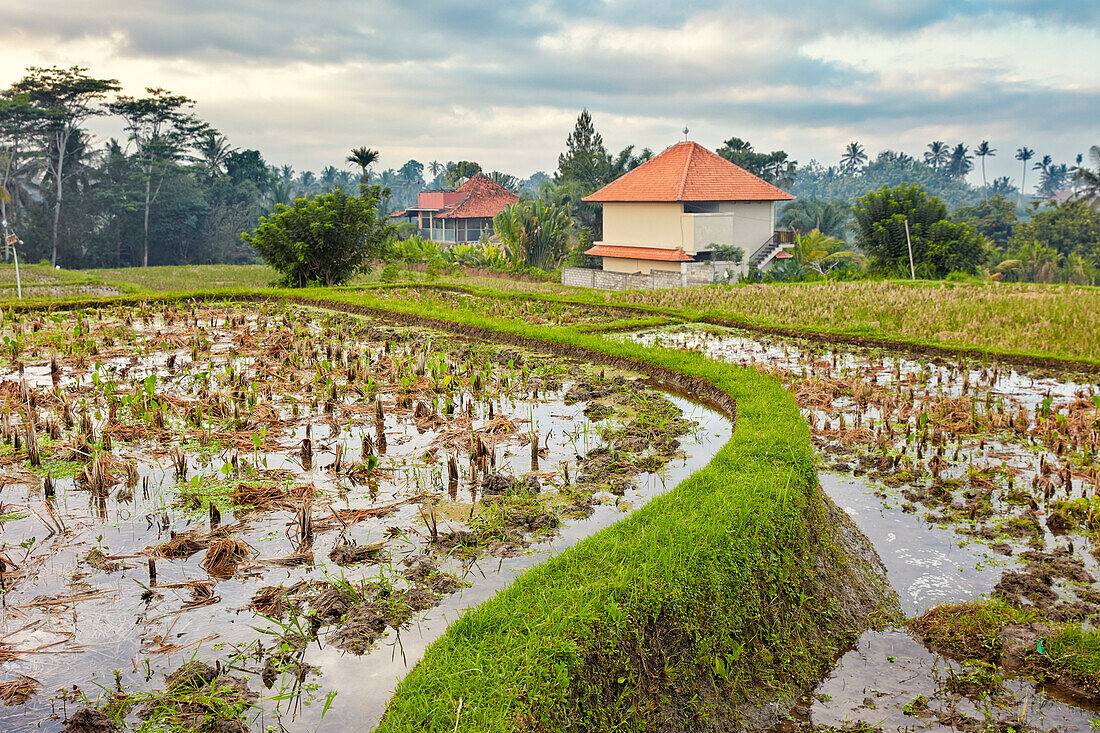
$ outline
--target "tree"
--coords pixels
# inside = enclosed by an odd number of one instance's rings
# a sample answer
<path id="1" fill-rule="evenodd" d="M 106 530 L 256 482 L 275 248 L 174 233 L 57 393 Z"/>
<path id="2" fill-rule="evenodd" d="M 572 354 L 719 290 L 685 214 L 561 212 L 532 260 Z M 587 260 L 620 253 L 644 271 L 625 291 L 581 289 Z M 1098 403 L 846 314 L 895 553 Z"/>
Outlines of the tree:
<path id="1" fill-rule="evenodd" d="M 757 153 L 748 141 L 735 137 L 729 139 L 715 151 L 720 156 L 758 177 L 768 182 L 781 187 L 789 186 L 794 180 L 797 170 L 797 162 L 789 159 L 787 153 L 781 150 L 768 153 Z"/>
<path id="2" fill-rule="evenodd" d="M 55 67 L 49 68 L 29 67 L 26 75 L 12 86 L 13 93 L 26 95 L 27 100 L 38 109 L 42 125 L 37 128 L 44 139 L 47 156 L 47 168 L 55 185 L 51 239 L 51 265 L 56 265 L 58 256 L 58 238 L 64 194 L 64 182 L 66 178 L 66 155 L 73 137 L 90 118 L 105 113 L 98 103 L 110 92 L 117 91 L 120 87 L 116 79 L 99 79 L 88 76 L 86 67 L 75 66 L 65 69 Z"/>
<path id="3" fill-rule="evenodd" d="M 428 169 L 433 178 L 438 176 L 446 167 L 437 160 L 432 160 L 428 165 Z"/>
<path id="4" fill-rule="evenodd" d="M 945 142 L 941 141 L 934 141 L 928 145 L 928 151 L 924 153 L 924 161 L 934 169 L 939 169 L 945 166 L 950 159 L 951 154 L 949 149 Z"/>
<path id="5" fill-rule="evenodd" d="M 1084 256 L 1096 264 L 1100 264 L 1100 212 L 1081 199 L 1072 199 L 1034 214 L 1029 221 L 1021 223 L 1015 228 L 1009 243 L 1011 249 L 1030 242 L 1054 248 L 1062 257 L 1075 252 Z"/>
<path id="6" fill-rule="evenodd" d="M 845 242 L 829 236 L 816 229 L 803 234 L 796 234 L 793 252 L 794 259 L 799 265 L 821 275 L 825 275 L 839 267 L 857 262 L 859 256 L 847 248 Z"/>
<path id="7" fill-rule="evenodd" d="M 215 130 L 209 128 L 204 130 L 200 140 L 195 147 L 207 178 L 212 180 L 223 174 L 228 156 L 236 150 L 231 148 L 226 137 Z"/>
<path id="8" fill-rule="evenodd" d="M 1004 249 L 1017 224 L 1016 206 L 1001 194 L 996 194 L 972 206 L 958 207 L 952 217 L 955 221 L 963 223 L 998 247 Z"/>
<path id="9" fill-rule="evenodd" d="M 566 140 L 566 150 L 558 156 L 558 170 L 555 176 L 555 181 L 576 180 L 589 189 L 588 193 L 594 191 L 606 183 L 602 170 L 606 164 L 607 152 L 601 135 L 595 130 L 591 115 L 585 108 L 579 115 L 574 128 Z"/>
<path id="10" fill-rule="evenodd" d="M 519 180 L 516 176 L 496 171 L 494 171 L 489 174 L 490 179 L 507 190 L 518 193 L 519 189 Z"/>
<path id="11" fill-rule="evenodd" d="M 271 177 L 266 164 L 259 151 L 249 149 L 247 150 L 235 150 L 226 155 L 226 170 L 228 175 L 235 183 L 239 184 L 247 182 L 255 186 L 258 191 L 262 191 L 267 187 Z"/>
<path id="12" fill-rule="evenodd" d="M 953 177 L 959 179 L 964 178 L 973 169 L 972 157 L 969 152 L 968 147 L 963 143 L 958 143 L 951 151 L 947 169 L 949 174 Z"/>
<path id="13" fill-rule="evenodd" d="M 1034 156 L 1034 150 L 1025 146 L 1017 149 L 1015 155 L 1015 159 L 1022 162 L 1023 166 L 1022 178 L 1021 179 L 1020 194 L 1022 196 L 1026 190 L 1026 174 L 1028 161 L 1030 161 Z"/>
<path id="14" fill-rule="evenodd" d="M 864 149 L 860 143 L 853 141 L 848 144 L 841 159 L 841 170 L 849 174 L 854 173 L 862 169 L 867 162 L 868 158 Z"/>
<path id="15" fill-rule="evenodd" d="M 1074 168 L 1074 178 L 1078 185 L 1076 196 L 1089 202 L 1094 209 L 1100 201 L 1100 146 L 1094 145 L 1089 148 L 1088 157 L 1095 169 L 1091 169 L 1080 163 Z"/>
<path id="16" fill-rule="evenodd" d="M 1049 165 L 1041 174 L 1039 190 L 1040 194 L 1047 198 L 1053 198 L 1066 189 L 1067 184 L 1072 178 L 1070 169 L 1067 164 Z"/>
<path id="17" fill-rule="evenodd" d="M 480 164 L 472 161 L 464 161 L 453 162 L 449 162 L 444 172 L 445 184 L 447 188 L 456 188 L 470 178 L 482 171 Z"/>
<path id="18" fill-rule="evenodd" d="M 985 163 L 985 157 L 995 157 L 996 149 L 991 147 L 988 140 L 983 140 L 975 150 L 974 154 L 981 159 L 983 187 L 987 186 L 986 180 Z"/>
<path id="19" fill-rule="evenodd" d="M 345 161 L 357 166 L 361 169 L 361 184 L 369 183 L 369 174 L 368 169 L 379 159 L 380 155 L 379 151 L 365 147 L 360 147 L 352 149 Z"/>
<path id="20" fill-rule="evenodd" d="M 143 219 L 142 266 L 148 266 L 149 257 L 148 244 L 150 211 L 160 192 L 167 168 L 178 161 L 195 141 L 202 128 L 198 119 L 182 110 L 193 107 L 194 101 L 182 95 L 174 95 L 161 88 L 146 88 L 147 97 L 120 96 L 108 106 L 109 111 L 123 118 L 130 140 L 135 146 L 140 168 L 144 176 L 144 215 Z"/>
<path id="21" fill-rule="evenodd" d="M 948 221 L 946 207 L 940 199 L 928 196 L 922 187 L 901 185 L 893 188 L 884 187 L 860 198 L 853 210 L 856 222 L 857 244 L 868 255 L 875 270 L 890 275 L 908 275 L 910 267 L 906 233 L 906 221 L 912 244 L 912 253 L 917 272 L 924 277 L 942 278 L 952 271 L 974 272 L 986 258 L 986 243 L 965 224 Z"/>
<path id="22" fill-rule="evenodd" d="M 841 199 L 826 200 L 810 197 L 796 199 L 786 204 L 783 208 L 777 222 L 779 226 L 793 229 L 800 232 L 808 232 L 816 229 L 828 236 L 843 240 L 847 240 L 852 208 Z"/>
<path id="23" fill-rule="evenodd" d="M 31 104 L 27 94 L 10 94 L 0 98 L 0 170 L 0 189 L 4 190 L 0 198 L 0 220 L 10 222 L 13 217 L 9 217 L 9 205 L 13 212 L 22 210 L 26 204 L 38 195 L 38 187 L 35 181 L 39 172 L 38 157 L 33 155 L 31 150 L 43 119 L 41 111 Z"/>
<path id="24" fill-rule="evenodd" d="M 566 209 L 552 205 L 542 200 L 531 202 L 520 200 L 497 214 L 493 220 L 494 232 L 502 244 L 509 249 L 514 263 L 549 271 L 557 268 L 568 249 L 568 233 L 573 224 Z"/>
<path id="25" fill-rule="evenodd" d="M 310 199 L 298 199 L 292 207 L 277 204 L 275 213 L 267 217 L 261 217 L 259 227 L 250 233 L 242 234 L 242 239 L 256 249 L 266 262 L 282 274 L 281 283 L 291 287 L 314 285 L 332 286 L 344 283 L 360 272 L 369 269 L 369 262 L 382 252 L 385 243 L 392 234 L 392 227 L 378 213 L 381 190 L 379 186 L 368 187 L 364 185 L 359 198 L 339 190 Z"/>

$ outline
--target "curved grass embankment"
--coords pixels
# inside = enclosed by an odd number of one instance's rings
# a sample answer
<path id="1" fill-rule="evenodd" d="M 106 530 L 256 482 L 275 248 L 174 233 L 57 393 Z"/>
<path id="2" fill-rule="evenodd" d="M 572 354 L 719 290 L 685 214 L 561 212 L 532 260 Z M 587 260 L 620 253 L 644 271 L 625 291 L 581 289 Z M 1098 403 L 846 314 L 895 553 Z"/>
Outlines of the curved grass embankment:
<path id="1" fill-rule="evenodd" d="M 874 554 L 818 488 L 808 430 L 791 396 L 777 383 L 747 369 L 708 361 L 697 354 L 608 341 L 568 328 L 541 327 L 386 299 L 385 310 L 460 332 L 605 361 L 689 387 L 711 404 L 737 403 L 734 435 L 705 468 L 622 521 L 527 572 L 503 592 L 457 620 L 399 686 L 378 731 L 478 731 L 714 728 L 761 714 L 754 706 L 788 698 L 813 681 L 844 645 L 870 623 L 894 613 Z M 317 301 L 311 293 L 293 300 L 370 314 L 383 303 L 370 295 L 342 292 Z"/>
<path id="2" fill-rule="evenodd" d="M 624 366 L 679 386 L 737 419 L 733 436 L 706 467 L 630 516 L 525 573 L 506 590 L 459 618 L 399 685 L 379 731 L 516 731 L 722 728 L 732 721 L 769 722 L 779 705 L 816 681 L 823 669 L 867 626 L 898 613 L 876 556 L 845 516 L 823 497 L 817 483 L 808 430 L 791 396 L 777 383 L 748 369 L 710 361 L 695 353 L 651 348 L 606 340 L 570 327 L 538 326 L 347 290 L 209 292 L 211 298 L 257 299 L 275 297 L 307 305 L 391 318 Z M 57 308 L 201 297 L 202 292 L 147 298 L 129 297 L 46 303 L 40 306 Z"/>

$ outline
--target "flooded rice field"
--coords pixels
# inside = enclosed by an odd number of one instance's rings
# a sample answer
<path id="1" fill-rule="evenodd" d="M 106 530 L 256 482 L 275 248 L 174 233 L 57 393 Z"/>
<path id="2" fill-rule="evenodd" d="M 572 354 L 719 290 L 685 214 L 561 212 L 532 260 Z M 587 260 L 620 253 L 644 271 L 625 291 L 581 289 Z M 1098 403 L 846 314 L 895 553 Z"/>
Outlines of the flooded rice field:
<path id="1" fill-rule="evenodd" d="M 1100 608 L 1099 471 L 1094 457 L 1100 444 L 1100 403 L 1095 376 L 1029 371 L 973 360 L 950 360 L 759 335 L 719 328 L 679 326 L 624 335 L 641 343 L 696 350 L 711 357 L 766 372 L 788 385 L 806 416 L 818 454 L 821 486 L 852 517 L 877 548 L 907 616 L 919 617 L 907 628 L 867 632 L 821 683 L 776 729 L 993 730 L 1093 730 L 1100 693 L 1093 674 L 1050 664 L 1043 649 L 1063 623 L 1090 630 Z M 960 626 L 959 644 L 944 644 L 946 622 L 981 618 L 973 602 L 990 598 L 994 609 L 1021 622 L 981 632 Z"/>
<path id="2" fill-rule="evenodd" d="M 395 684 L 462 609 L 487 599 L 525 569 L 615 521 L 704 465 L 729 438 L 730 424 L 723 417 L 628 373 L 427 330 L 273 304 L 205 304 L 2 315 L 0 370 L 0 730 L 101 731 L 114 719 L 129 728 L 165 726 L 195 729 L 219 719 L 217 730 L 369 730 L 380 715 Z"/>

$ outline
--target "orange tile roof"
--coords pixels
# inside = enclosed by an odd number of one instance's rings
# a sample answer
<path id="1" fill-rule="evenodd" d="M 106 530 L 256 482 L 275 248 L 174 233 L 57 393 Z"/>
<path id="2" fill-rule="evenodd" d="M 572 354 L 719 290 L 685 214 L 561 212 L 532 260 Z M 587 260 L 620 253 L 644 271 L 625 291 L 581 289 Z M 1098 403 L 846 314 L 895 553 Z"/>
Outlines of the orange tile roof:
<path id="1" fill-rule="evenodd" d="M 585 251 L 587 255 L 658 261 L 685 262 L 695 261 L 693 257 L 687 254 L 681 249 L 624 246 L 606 245 L 596 245 Z"/>
<path id="2" fill-rule="evenodd" d="M 518 196 L 496 183 L 483 173 L 477 173 L 455 191 L 455 193 L 464 194 L 465 198 L 448 210 L 435 215 L 440 218 L 475 218 L 492 217 L 518 200 Z"/>
<path id="3" fill-rule="evenodd" d="M 685 141 L 674 145 L 584 199 L 593 202 L 668 202 L 691 201 L 769 201 L 792 200 L 793 196 L 741 168 L 695 142 Z"/>

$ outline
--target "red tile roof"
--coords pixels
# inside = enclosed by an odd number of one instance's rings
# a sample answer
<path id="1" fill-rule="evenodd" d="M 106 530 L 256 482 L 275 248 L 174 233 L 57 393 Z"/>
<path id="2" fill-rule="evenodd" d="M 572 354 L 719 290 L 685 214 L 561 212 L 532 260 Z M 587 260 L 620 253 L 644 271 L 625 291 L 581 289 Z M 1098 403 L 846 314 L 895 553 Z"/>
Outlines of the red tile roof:
<path id="1" fill-rule="evenodd" d="M 668 202 L 691 201 L 771 201 L 790 200 L 794 197 L 694 142 L 686 141 L 672 146 L 652 159 L 630 171 L 584 199 L 593 202 Z"/>
<path id="2" fill-rule="evenodd" d="M 789 259 L 794 257 L 794 255 L 784 250 L 781 250 L 775 254 L 775 259 Z"/>
<path id="3" fill-rule="evenodd" d="M 483 173 L 477 173 L 455 191 L 466 197 L 448 210 L 436 215 L 440 218 L 475 218 L 492 217 L 518 200 L 518 196 L 496 183 Z"/>
<path id="4" fill-rule="evenodd" d="M 694 261 L 693 257 L 687 254 L 681 249 L 624 246 L 604 245 L 596 245 L 586 250 L 585 254 L 597 256 L 611 257 L 657 261 L 686 262 Z"/>

